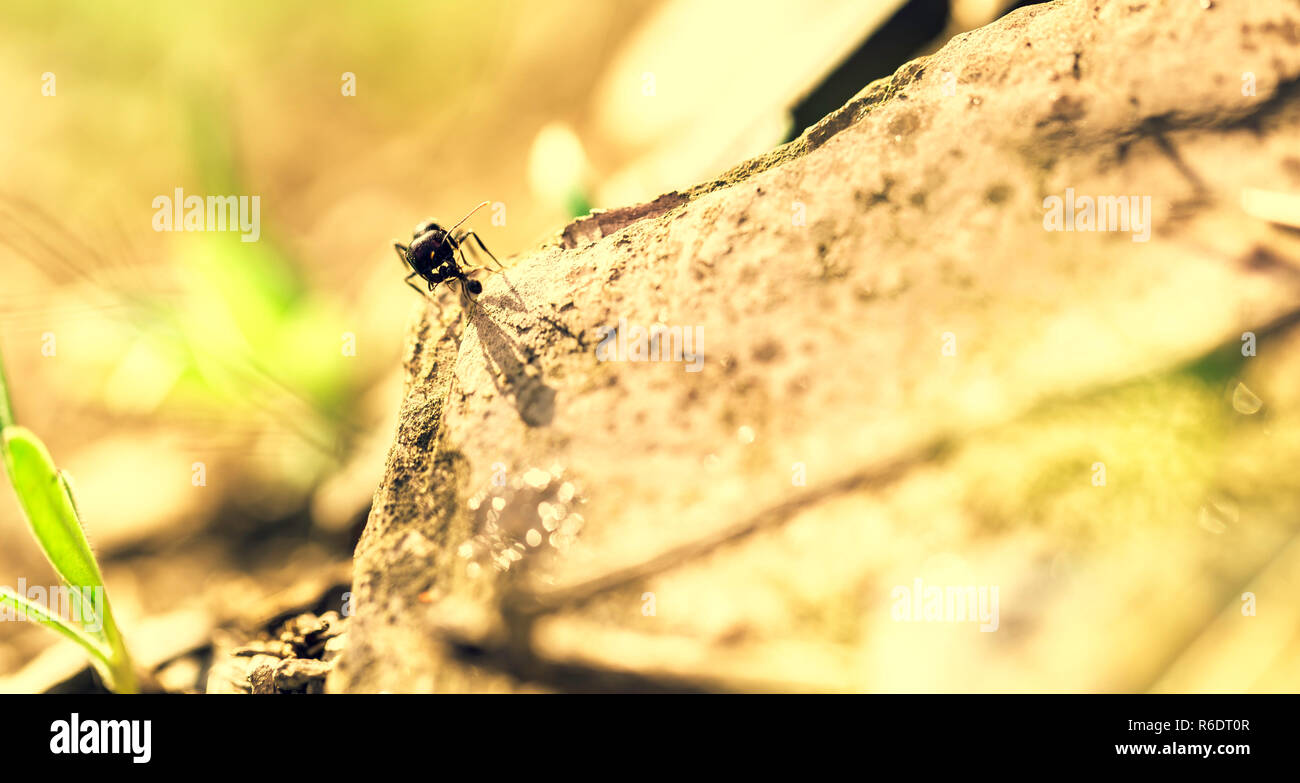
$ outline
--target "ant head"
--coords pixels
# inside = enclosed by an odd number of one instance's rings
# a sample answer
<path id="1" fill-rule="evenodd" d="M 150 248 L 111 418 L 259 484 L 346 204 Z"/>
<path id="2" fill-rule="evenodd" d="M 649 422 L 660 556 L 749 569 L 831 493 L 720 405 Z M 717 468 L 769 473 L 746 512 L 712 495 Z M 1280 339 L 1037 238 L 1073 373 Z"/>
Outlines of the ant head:
<path id="1" fill-rule="evenodd" d="M 440 225 L 435 221 L 431 220 L 427 220 L 417 225 L 412 238 L 417 238 L 430 231 L 444 231 Z"/>
<path id="2" fill-rule="evenodd" d="M 469 280 L 467 283 L 468 290 L 473 295 L 477 295 L 481 293 L 483 288 L 481 282 L 474 280 Z"/>

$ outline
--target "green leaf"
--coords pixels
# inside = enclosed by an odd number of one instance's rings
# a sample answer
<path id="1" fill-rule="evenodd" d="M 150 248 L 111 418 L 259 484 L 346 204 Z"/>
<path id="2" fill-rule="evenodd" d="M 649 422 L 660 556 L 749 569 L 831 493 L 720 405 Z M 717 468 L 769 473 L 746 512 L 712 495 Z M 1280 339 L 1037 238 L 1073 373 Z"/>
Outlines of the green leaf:
<path id="1" fill-rule="evenodd" d="M 78 518 L 75 505 L 60 474 L 43 442 L 21 425 L 4 428 L 3 435 L 5 463 L 13 486 L 35 536 L 56 571 L 66 584 L 75 587 L 103 587 L 102 577 Z"/>
<path id="2" fill-rule="evenodd" d="M 80 629 L 69 623 L 62 618 L 49 612 L 46 608 L 30 601 L 7 588 L 0 587 L 0 605 L 8 605 L 13 607 L 15 611 L 22 610 L 28 619 L 39 622 L 60 633 L 85 649 L 102 670 L 111 670 L 110 650 Z"/>
<path id="3" fill-rule="evenodd" d="M 106 647 L 106 652 L 82 629 L 75 629 L 76 636 L 72 638 L 84 647 L 89 639 L 92 643 L 97 667 L 103 661 L 103 673 L 109 687 L 120 693 L 135 693 L 138 686 L 133 664 L 112 616 L 111 606 L 105 590 L 102 617 L 94 616 L 94 609 L 81 600 L 82 589 L 104 588 L 102 576 L 81 524 L 71 486 L 64 474 L 58 470 L 47 448 L 35 434 L 20 426 L 6 426 L 0 434 L 5 466 L 29 525 L 41 548 L 63 582 L 71 588 L 84 624 L 91 615 L 102 628 L 101 637 Z M 45 611 L 46 624 L 66 635 L 72 627 Z M 10 591 L 5 597 L 6 602 L 13 603 L 18 597 Z"/>
<path id="4" fill-rule="evenodd" d="M 93 620 L 98 632 L 91 634 L 8 589 L 0 589 L 0 604 L 22 607 L 28 616 L 64 635 L 84 648 L 110 688 L 120 693 L 138 692 L 138 682 L 133 663 L 114 620 L 100 570 L 85 535 L 69 477 L 58 469 L 43 442 L 32 432 L 15 424 L 3 362 L 0 356 L 0 450 L 5 468 L 32 532 L 60 578 L 71 590 L 78 616 L 84 626 Z M 84 600 L 82 591 L 87 588 L 103 590 L 102 617 Z"/>

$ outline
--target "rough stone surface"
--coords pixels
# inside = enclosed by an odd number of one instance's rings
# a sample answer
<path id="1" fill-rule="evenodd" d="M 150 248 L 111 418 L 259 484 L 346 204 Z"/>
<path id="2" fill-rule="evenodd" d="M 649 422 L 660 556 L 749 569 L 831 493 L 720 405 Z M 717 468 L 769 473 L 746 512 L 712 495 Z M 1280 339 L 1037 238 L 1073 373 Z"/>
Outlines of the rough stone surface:
<path id="1" fill-rule="evenodd" d="M 333 691 L 814 689 L 835 690 L 1184 690 L 1300 688 L 1297 510 L 1300 448 L 1300 367 L 1300 236 L 1242 211 L 1242 189 L 1300 192 L 1300 2 L 1061 1 L 1022 9 L 877 82 L 795 142 L 688 191 L 585 219 L 485 283 L 480 313 L 430 307 L 411 334 L 399 430 L 356 559 L 351 630 L 328 684 Z M 1151 196 L 1152 235 L 1044 231 L 1044 198 L 1075 194 Z M 999 587 L 998 631 L 981 634 L 974 623 L 899 622 L 895 591 L 923 584 Z M 618 323 L 699 328 L 703 371 L 687 372 L 685 362 L 598 362 L 596 345 Z M 1246 590 L 1273 607 L 1244 625 L 1238 607 Z M 1257 356 L 1240 355 L 1244 331 L 1257 335 Z"/>

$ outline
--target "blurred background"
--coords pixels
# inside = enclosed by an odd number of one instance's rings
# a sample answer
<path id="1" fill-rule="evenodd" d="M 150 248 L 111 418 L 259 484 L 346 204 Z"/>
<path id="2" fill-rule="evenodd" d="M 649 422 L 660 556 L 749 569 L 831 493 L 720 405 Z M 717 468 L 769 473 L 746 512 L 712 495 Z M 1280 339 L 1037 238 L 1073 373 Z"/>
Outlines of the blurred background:
<path id="1" fill-rule="evenodd" d="M 74 480 L 123 630 L 144 663 L 190 640 L 200 644 L 220 624 L 288 590 L 318 591 L 343 582 L 395 427 L 404 331 L 423 304 L 405 285 L 391 243 L 427 216 L 453 222 L 479 201 L 493 202 L 471 222 L 500 259 L 530 249 L 591 208 L 626 206 L 695 184 L 791 138 L 903 63 L 1024 3 L 993 0 L 635 0 L 330 4 L 238 1 L 212 5 L 86 0 L 6 3 L 0 12 L 0 105 L 6 107 L 0 148 L 0 338 L 19 421 L 39 434 Z M 261 241 L 243 244 L 234 233 L 153 231 L 154 199 L 180 188 L 188 195 L 259 195 Z M 47 679 L 83 664 L 76 649 L 25 623 L 0 623 L 0 677 L 30 666 Z M 0 500 L 0 585 L 55 583 L 7 488 Z"/>

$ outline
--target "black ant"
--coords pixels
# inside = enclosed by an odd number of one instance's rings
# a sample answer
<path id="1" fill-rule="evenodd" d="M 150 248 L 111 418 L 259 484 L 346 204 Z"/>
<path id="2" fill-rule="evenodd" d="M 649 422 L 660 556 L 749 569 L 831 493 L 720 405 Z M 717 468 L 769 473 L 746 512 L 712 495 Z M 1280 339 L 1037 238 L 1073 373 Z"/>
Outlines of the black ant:
<path id="1" fill-rule="evenodd" d="M 469 217 L 491 202 L 484 201 L 468 213 L 450 229 L 444 229 L 435 221 L 424 221 L 415 228 L 412 244 L 408 247 L 394 240 L 394 246 L 404 264 L 414 271 L 405 278 L 404 282 L 422 295 L 433 299 L 411 281 L 417 276 L 427 281 L 429 292 L 433 291 L 439 283 L 456 281 L 471 304 L 477 305 L 473 297 L 482 292 L 482 282 L 468 278 L 470 273 L 487 268 L 486 266 L 470 267 L 466 261 L 462 244 L 471 237 L 501 270 L 505 269 L 472 229 L 454 233 Z M 456 252 L 460 252 L 460 264 L 456 258 Z"/>

